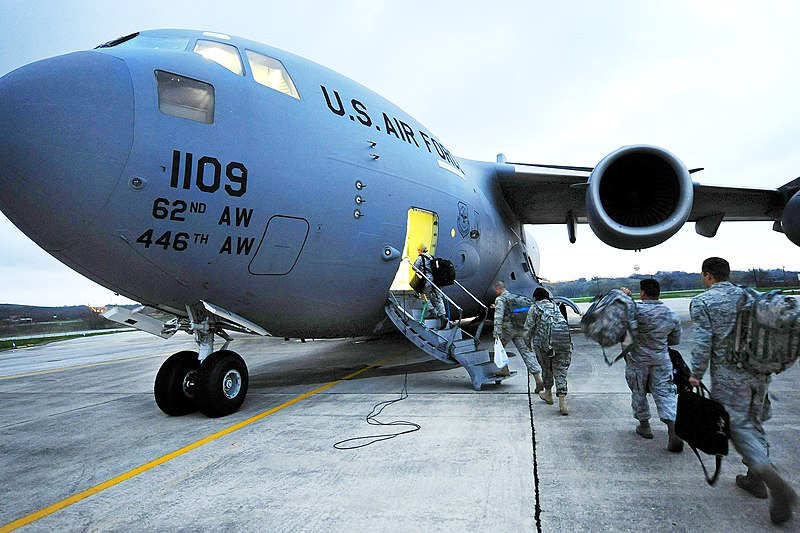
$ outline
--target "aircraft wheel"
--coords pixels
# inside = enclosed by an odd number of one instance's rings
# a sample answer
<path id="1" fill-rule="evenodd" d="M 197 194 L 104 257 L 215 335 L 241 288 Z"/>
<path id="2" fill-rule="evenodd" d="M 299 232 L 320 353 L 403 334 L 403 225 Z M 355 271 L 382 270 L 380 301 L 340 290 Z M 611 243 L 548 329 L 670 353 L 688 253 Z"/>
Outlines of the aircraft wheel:
<path id="1" fill-rule="evenodd" d="M 249 382 L 249 374 L 244 360 L 235 352 L 228 350 L 221 350 L 213 353 L 203 361 L 198 372 L 196 391 L 196 400 L 199 410 L 208 417 L 219 417 L 231 414 L 238 410 L 245 398 Z"/>
<path id="2" fill-rule="evenodd" d="M 154 386 L 154 394 L 157 405 L 165 413 L 171 416 L 180 416 L 194 412 L 197 408 L 194 398 L 194 387 L 196 380 L 199 366 L 198 353 L 193 351 L 181 351 L 172 355 L 163 363 L 156 376 Z"/>

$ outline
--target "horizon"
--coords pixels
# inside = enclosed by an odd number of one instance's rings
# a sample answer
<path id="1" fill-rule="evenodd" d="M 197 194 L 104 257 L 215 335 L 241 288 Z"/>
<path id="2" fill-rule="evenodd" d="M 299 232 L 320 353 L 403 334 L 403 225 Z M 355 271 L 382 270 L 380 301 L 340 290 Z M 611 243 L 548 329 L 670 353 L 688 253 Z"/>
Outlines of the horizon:
<path id="1" fill-rule="evenodd" d="M 660 274 L 664 274 L 679 273 L 689 275 L 697 274 L 699 278 L 699 272 L 690 272 L 683 270 L 664 270 L 651 274 L 647 274 L 635 272 L 625 275 L 583 277 L 566 280 L 552 280 L 541 278 L 539 280 L 543 285 L 578 282 L 584 281 L 624 279 L 650 276 L 654 278 Z M 0 302 L 0 307 L 5 306 L 33 307 L 44 308 L 85 307 L 93 308 L 119 306 L 144 305 L 139 302 L 130 301 L 123 303 L 114 303 L 108 302 L 104 303 L 100 306 L 80 303 L 55 305 L 47 304 L 24 304 L 5 302 Z M 732 269 L 730 273 L 741 273 L 745 274 L 753 272 L 753 270 L 760 272 L 767 272 L 784 271 L 784 275 L 788 273 L 795 274 L 795 279 L 791 280 L 795 282 L 795 286 L 800 286 L 800 270 L 786 270 L 780 267 L 766 268 L 756 267 L 753 269 L 744 270 L 738 269 Z"/>

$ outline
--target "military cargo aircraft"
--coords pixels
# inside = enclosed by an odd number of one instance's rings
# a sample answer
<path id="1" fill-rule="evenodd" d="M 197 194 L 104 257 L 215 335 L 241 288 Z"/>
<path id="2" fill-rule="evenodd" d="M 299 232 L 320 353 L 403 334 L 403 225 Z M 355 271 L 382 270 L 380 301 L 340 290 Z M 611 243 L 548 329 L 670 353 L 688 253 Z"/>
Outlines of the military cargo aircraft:
<path id="1" fill-rule="evenodd" d="M 229 331 L 311 338 L 371 335 L 391 323 L 431 356 L 467 368 L 475 388 L 504 378 L 477 340 L 481 331 L 465 332 L 459 322 L 467 317 L 485 318 L 494 296 L 493 281 L 504 280 L 512 292 L 529 295 L 538 284 L 539 251 L 523 230 L 525 224 L 564 224 L 574 242 L 576 224 L 586 222 L 608 246 L 638 250 L 663 243 L 688 221 L 695 222 L 698 233 L 711 238 L 723 220 L 764 220 L 800 246 L 800 183 L 796 180 L 776 189 L 747 189 L 700 185 L 677 157 L 658 146 L 636 145 L 614 150 L 594 167 L 509 163 L 501 153 L 493 163 L 457 158 L 442 140 L 392 103 L 354 81 L 301 57 L 259 43 L 219 33 L 183 30 L 151 30 L 126 36 L 87 50 L 51 58 L 19 68 L 0 79 L 0 208 L 19 229 L 62 263 L 111 290 L 175 317 L 163 322 L 139 310 L 111 309 L 106 317 L 167 338 L 180 329 L 194 335 L 199 350 L 177 352 L 166 361 L 155 378 L 155 402 L 166 414 L 181 415 L 198 409 L 209 417 L 234 413 L 245 399 L 249 377 L 244 360 L 228 348 Z M 432 254 L 453 263 L 457 280 L 442 289 L 451 321 L 444 329 L 425 320 L 426 301 L 408 290 L 418 243 L 428 243 Z M 215 350 L 217 336 L 227 342 Z"/>

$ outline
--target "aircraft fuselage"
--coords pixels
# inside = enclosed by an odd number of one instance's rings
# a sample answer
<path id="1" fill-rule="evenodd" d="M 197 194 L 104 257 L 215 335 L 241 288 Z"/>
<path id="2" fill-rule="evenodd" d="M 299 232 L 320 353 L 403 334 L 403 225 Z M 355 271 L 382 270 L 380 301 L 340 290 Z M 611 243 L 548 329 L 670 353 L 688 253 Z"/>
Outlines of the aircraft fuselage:
<path id="1" fill-rule="evenodd" d="M 186 42 L 183 49 L 134 45 L 137 40 L 38 62 L 7 75 L 0 84 L 1 137 L 20 139 L 3 145 L 1 206 L 12 221 L 52 255 L 89 278 L 133 300 L 180 313 L 201 299 L 231 310 L 277 335 L 315 337 L 369 334 L 383 319 L 387 294 L 399 268 L 406 238 L 409 208 L 437 214 L 435 255 L 452 260 L 460 283 L 487 303 L 492 299 L 491 281 L 502 278 L 527 290 L 535 285 L 520 237 L 521 226 L 505 207 L 495 176 L 496 164 L 457 159 L 436 136 L 392 103 L 346 77 L 297 56 L 250 41 L 194 32 L 152 32 L 153 36 Z M 294 96 L 256 82 L 249 54 L 255 52 L 281 62 L 295 87 Z M 198 83 L 213 96 L 210 119 L 193 107 L 186 112 L 162 93 Z M 234 46 L 243 67 L 241 75 L 192 51 L 198 40 Z M 468 313 L 477 313 L 477 305 L 459 291 L 446 291 Z"/>

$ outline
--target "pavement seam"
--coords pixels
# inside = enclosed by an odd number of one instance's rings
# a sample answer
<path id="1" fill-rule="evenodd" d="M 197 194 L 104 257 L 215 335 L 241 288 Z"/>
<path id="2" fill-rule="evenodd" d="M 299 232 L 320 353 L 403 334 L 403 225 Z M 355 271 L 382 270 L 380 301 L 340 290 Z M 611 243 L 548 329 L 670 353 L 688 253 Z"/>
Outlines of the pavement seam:
<path id="1" fill-rule="evenodd" d="M 542 533 L 541 518 L 541 511 L 539 485 L 538 466 L 536 446 L 536 433 L 534 421 L 534 413 L 531 393 L 530 378 L 528 378 L 528 391 L 527 391 L 529 407 L 531 428 L 531 433 L 533 468 L 533 475 L 535 502 L 535 520 L 537 533 Z"/>

